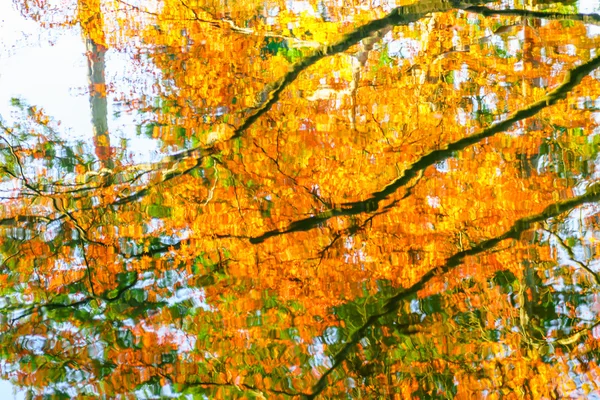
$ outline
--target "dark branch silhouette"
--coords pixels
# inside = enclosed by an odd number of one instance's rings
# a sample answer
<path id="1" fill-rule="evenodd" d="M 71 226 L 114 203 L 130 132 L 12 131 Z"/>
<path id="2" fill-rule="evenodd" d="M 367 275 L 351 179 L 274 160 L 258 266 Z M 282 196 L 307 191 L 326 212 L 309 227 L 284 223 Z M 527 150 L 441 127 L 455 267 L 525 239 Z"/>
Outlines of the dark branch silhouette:
<path id="1" fill-rule="evenodd" d="M 325 372 L 314 386 L 311 394 L 304 396 L 308 399 L 312 399 L 319 395 L 327 386 L 329 375 L 343 363 L 352 349 L 365 335 L 370 327 L 376 323 L 379 318 L 397 312 L 403 301 L 412 297 L 434 278 L 449 272 L 462 263 L 465 258 L 483 253 L 494 248 L 501 242 L 508 239 L 518 239 L 522 233 L 531 228 L 535 224 L 560 215 L 586 203 L 596 202 L 600 200 L 600 183 L 594 183 L 583 195 L 549 205 L 540 213 L 517 220 L 508 231 L 498 236 L 483 241 L 469 249 L 458 252 L 446 259 L 444 264 L 434 268 L 422 276 L 420 280 L 410 287 L 400 291 L 386 301 L 379 312 L 371 315 L 363 325 L 352 333 L 349 340 L 333 358 L 332 366 Z"/>
<path id="2" fill-rule="evenodd" d="M 223 382 L 225 383 L 202 381 L 197 382 L 184 383 L 183 391 L 195 387 L 228 387 L 235 388 L 240 391 L 249 391 L 261 393 L 265 392 L 274 394 L 279 395 L 284 395 L 290 397 L 296 397 L 301 394 L 294 392 L 290 392 L 282 390 L 272 389 L 259 388 L 255 386 L 243 383 L 237 384 L 230 382 Z"/>
<path id="3" fill-rule="evenodd" d="M 333 217 L 354 215 L 366 212 L 372 212 L 379 209 L 379 203 L 406 185 L 421 171 L 450 157 L 456 152 L 478 143 L 497 134 L 508 130 L 517 122 L 534 116 L 541 111 L 555 104 L 562 99 L 590 73 L 600 66 L 600 55 L 568 72 L 564 82 L 540 100 L 516 112 L 510 117 L 474 135 L 466 137 L 449 144 L 443 149 L 433 151 L 425 155 L 408 167 L 401 176 L 381 190 L 373 193 L 367 199 L 360 201 L 345 203 L 337 207 L 307 218 L 292 222 L 288 227 L 282 230 L 274 230 L 268 231 L 249 240 L 253 243 L 260 243 L 272 237 L 289 233 L 310 230 L 324 223 Z"/>
<path id="4" fill-rule="evenodd" d="M 70 303 L 51 303 L 36 304 L 28 308 L 21 314 L 10 321 L 13 323 L 21 319 L 43 310 L 52 310 L 64 308 L 76 308 L 84 305 L 95 299 L 102 300 L 111 303 L 118 301 L 123 296 L 125 292 L 134 287 L 138 281 L 137 276 L 132 282 L 118 289 L 113 296 L 106 295 L 98 296 L 88 296 L 78 301 Z M 5 308 L 0 310 L 0 312 L 12 311 L 12 308 Z"/>

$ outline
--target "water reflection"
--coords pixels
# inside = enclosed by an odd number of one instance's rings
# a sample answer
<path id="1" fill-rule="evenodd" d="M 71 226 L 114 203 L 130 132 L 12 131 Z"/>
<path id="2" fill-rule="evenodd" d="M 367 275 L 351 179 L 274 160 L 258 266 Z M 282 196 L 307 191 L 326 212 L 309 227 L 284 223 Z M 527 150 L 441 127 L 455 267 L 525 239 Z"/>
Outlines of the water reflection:
<path id="1" fill-rule="evenodd" d="M 25 398 L 24 394 L 22 391 L 18 391 L 16 387 L 12 385 L 9 381 L 0 381 L 0 394 L 4 397 L 2 398 L 17 400 L 21 400 Z"/>
<path id="2" fill-rule="evenodd" d="M 2 373 L 36 398 L 101 396 L 247 398 L 437 398 L 510 395 L 531 398 L 597 395 L 598 267 L 596 259 L 598 212 L 597 159 L 598 38 L 586 33 L 600 19 L 562 3 L 472 6 L 430 1 L 395 6 L 298 2 L 189 3 L 166 1 L 155 4 L 79 0 L 63 11 L 27 1 L 15 2 L 24 15 L 54 32 L 80 30 L 87 66 L 86 105 L 91 123 L 82 139 L 69 137 L 47 111 L 25 99 L 13 99 L 11 119 L 0 122 L 2 169 L 0 308 Z M 125 116 L 135 131 L 162 151 L 141 161 L 131 155 L 142 150 L 136 139 L 121 140 L 114 120 Z M 136 72 L 123 79 L 108 74 L 117 59 Z"/>

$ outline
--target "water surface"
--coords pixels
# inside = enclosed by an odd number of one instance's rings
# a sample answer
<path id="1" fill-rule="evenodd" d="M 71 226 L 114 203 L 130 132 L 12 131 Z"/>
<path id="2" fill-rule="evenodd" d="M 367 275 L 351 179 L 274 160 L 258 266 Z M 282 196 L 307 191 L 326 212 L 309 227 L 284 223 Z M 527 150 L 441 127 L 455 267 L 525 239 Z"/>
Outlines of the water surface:
<path id="1" fill-rule="evenodd" d="M 15 0 L 12 11 L 24 25 L 11 25 L 11 32 L 38 32 L 41 41 L 17 40 L 3 50 L 2 75 L 22 79 L 23 93 L 13 79 L 0 80 L 12 99 L 3 98 L 0 143 L 1 170 L 0 237 L 0 370 L 3 377 L 35 398 L 501 398 L 599 397 L 600 269 L 597 256 L 600 188 L 598 172 L 600 101 L 599 15 L 584 4 L 570 2 L 458 3 L 442 0 L 411 2 L 341 3 L 317 1 L 223 2 L 73 0 L 69 5 Z M 14 66 L 18 56 L 23 62 L 21 76 Z"/>

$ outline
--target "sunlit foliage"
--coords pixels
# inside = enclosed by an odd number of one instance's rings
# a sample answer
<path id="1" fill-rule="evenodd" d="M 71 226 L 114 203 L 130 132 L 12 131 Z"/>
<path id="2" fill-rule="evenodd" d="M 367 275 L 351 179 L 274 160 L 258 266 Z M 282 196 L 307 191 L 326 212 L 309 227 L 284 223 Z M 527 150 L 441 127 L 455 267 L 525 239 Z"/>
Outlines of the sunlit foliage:
<path id="1" fill-rule="evenodd" d="M 89 79 L 95 146 L 68 141 L 50 115 L 21 99 L 13 102 L 21 118 L 15 123 L 1 122 L 0 287 L 0 350 L 2 375 L 27 388 L 33 397 L 104 397 L 283 398 L 555 398 L 598 393 L 600 278 L 597 260 L 600 188 L 598 178 L 600 68 L 599 37 L 589 32 L 600 16 L 579 14 L 572 4 L 529 1 L 509 9 L 505 4 L 439 0 L 375 4 L 306 1 L 230 2 L 168 0 L 152 2 L 74 0 L 62 10 L 44 1 L 14 0 L 23 13 L 51 29 L 80 29 L 88 45 L 88 61 L 100 74 Z M 163 159 L 138 165 L 127 158 L 127 149 L 111 145 L 105 112 L 112 95 L 143 119 L 138 132 L 161 142 Z M 132 62 L 155 67 L 153 92 L 106 93 L 103 53 L 124 52 Z"/>

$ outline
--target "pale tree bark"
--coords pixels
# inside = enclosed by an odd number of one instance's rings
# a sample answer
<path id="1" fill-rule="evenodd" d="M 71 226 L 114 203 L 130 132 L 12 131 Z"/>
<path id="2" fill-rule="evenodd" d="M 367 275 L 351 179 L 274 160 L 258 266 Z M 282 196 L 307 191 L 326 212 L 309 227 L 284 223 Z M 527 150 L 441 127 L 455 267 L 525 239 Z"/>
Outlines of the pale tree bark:
<path id="1" fill-rule="evenodd" d="M 102 13 L 99 0 L 79 0 L 79 18 L 86 46 L 86 54 L 88 69 L 88 75 L 91 115 L 95 153 L 99 160 L 102 168 L 112 169 L 114 165 L 110 143 L 110 138 L 108 128 L 105 68 L 105 57 L 107 49 L 104 40 Z"/>

